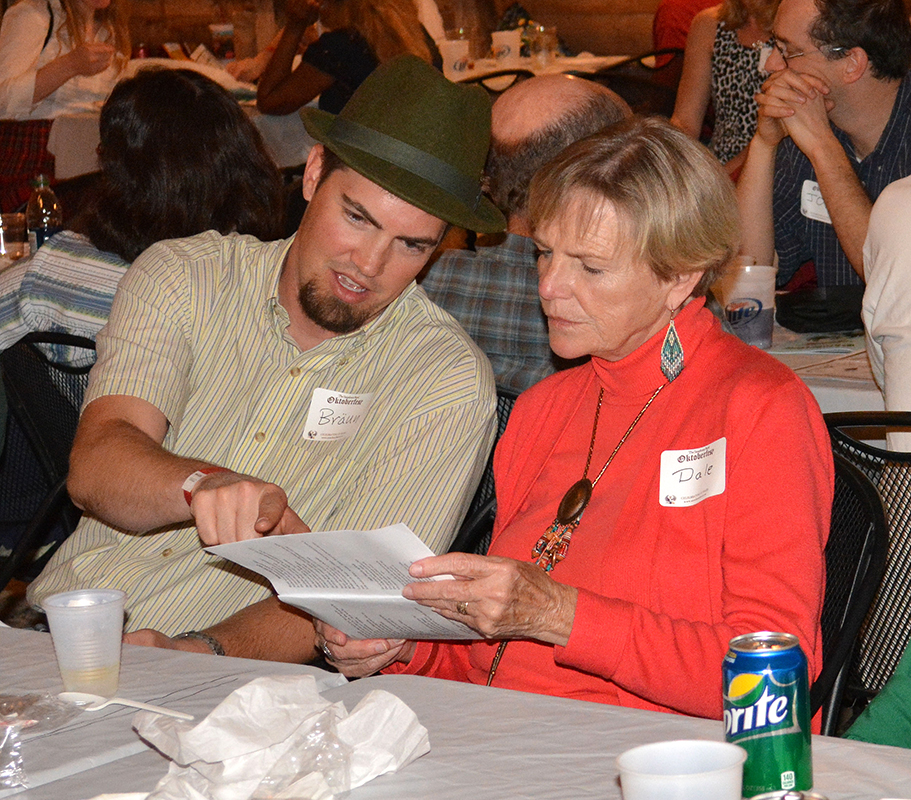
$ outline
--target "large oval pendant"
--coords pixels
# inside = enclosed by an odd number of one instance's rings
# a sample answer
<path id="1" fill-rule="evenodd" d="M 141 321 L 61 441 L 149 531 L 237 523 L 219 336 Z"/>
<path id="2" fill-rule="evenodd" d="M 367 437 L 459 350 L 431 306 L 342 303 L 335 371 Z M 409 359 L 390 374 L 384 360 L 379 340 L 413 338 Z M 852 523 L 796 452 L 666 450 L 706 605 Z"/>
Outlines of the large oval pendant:
<path id="1" fill-rule="evenodd" d="M 563 525 L 568 525 L 578 521 L 591 498 L 593 485 L 588 478 L 583 478 L 573 484 L 564 496 L 560 503 L 557 514 L 557 521 Z"/>

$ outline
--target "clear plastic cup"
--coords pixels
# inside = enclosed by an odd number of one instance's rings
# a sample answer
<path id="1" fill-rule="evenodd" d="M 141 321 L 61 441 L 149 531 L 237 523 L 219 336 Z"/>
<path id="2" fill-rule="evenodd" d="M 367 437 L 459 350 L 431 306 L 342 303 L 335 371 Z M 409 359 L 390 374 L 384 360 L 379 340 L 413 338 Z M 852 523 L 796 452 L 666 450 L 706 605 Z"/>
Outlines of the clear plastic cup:
<path id="1" fill-rule="evenodd" d="M 713 291 L 723 308 L 728 321 L 739 338 L 745 342 L 763 349 L 771 348 L 774 320 L 776 267 L 746 263 L 742 260 L 736 265 L 732 266 L 713 287 Z"/>
<path id="2" fill-rule="evenodd" d="M 108 697 L 115 696 L 119 679 L 122 634 L 126 593 L 110 589 L 84 589 L 52 595 L 43 601 L 43 609 L 46 613 L 65 691 L 90 693 Z"/>
<path id="3" fill-rule="evenodd" d="M 533 69 L 540 71 L 544 70 L 554 62 L 559 46 L 556 27 L 551 26 L 537 25 L 529 32 L 529 46 Z"/>
<path id="4" fill-rule="evenodd" d="M 11 262 L 29 255 L 29 247 L 24 213 L 1 213 L 0 218 L 0 260 Z"/>
<path id="5" fill-rule="evenodd" d="M 698 740 L 674 740 L 640 746 L 624 752 L 617 759 L 624 800 L 735 800 L 741 800 L 743 763 L 748 755 L 744 749 L 730 743 Z"/>

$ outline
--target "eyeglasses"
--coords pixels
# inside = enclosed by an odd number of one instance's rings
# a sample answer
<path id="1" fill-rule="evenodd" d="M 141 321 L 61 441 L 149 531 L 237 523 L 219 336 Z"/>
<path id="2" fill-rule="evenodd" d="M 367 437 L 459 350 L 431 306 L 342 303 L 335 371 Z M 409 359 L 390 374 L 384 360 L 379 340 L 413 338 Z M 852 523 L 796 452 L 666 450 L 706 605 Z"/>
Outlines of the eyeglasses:
<path id="1" fill-rule="evenodd" d="M 849 48 L 843 46 L 825 45 L 821 48 L 812 48 L 793 53 L 789 52 L 786 47 L 776 36 L 772 35 L 767 42 L 761 43 L 760 46 L 767 45 L 776 50 L 784 62 L 787 67 L 789 65 L 789 61 L 809 54 L 815 52 L 823 52 L 824 54 L 840 52 L 846 52 Z"/>

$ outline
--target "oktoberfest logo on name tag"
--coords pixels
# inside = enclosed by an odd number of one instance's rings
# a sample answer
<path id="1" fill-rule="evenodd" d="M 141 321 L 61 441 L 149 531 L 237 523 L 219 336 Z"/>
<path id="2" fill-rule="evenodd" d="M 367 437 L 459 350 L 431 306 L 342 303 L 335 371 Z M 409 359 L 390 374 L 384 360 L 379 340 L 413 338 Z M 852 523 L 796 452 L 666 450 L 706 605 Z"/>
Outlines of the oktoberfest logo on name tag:
<path id="1" fill-rule="evenodd" d="M 818 183 L 810 180 L 804 180 L 801 194 L 801 211 L 802 215 L 810 219 L 823 222 L 828 224 L 832 224 L 831 219 L 820 190 Z"/>
<path id="2" fill-rule="evenodd" d="M 726 465 L 726 438 L 723 437 L 707 445 L 694 449 L 662 451 L 660 466 L 660 505 L 668 507 L 684 507 L 694 505 L 710 497 L 724 493 L 725 487 Z"/>
<path id="3" fill-rule="evenodd" d="M 358 431 L 370 408 L 373 397 L 373 393 L 357 394 L 350 394 L 316 387 L 313 393 L 304 430 L 304 438 L 311 441 L 345 441 Z"/>

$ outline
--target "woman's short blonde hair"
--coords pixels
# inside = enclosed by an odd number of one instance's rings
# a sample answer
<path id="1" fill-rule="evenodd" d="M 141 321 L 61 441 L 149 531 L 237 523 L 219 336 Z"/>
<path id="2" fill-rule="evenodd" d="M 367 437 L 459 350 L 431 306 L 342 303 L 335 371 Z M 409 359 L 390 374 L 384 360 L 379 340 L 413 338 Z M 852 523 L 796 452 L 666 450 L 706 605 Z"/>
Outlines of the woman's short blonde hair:
<path id="1" fill-rule="evenodd" d="M 604 201 L 610 204 L 629 233 L 628 252 L 648 264 L 659 278 L 666 281 L 680 275 L 704 272 L 692 295 L 703 296 L 739 250 L 739 221 L 733 183 L 710 152 L 663 119 L 633 117 L 571 145 L 536 174 L 530 186 L 529 213 L 532 228 L 559 219 L 572 200 L 583 216 L 575 221 L 583 229 L 595 222 Z"/>

